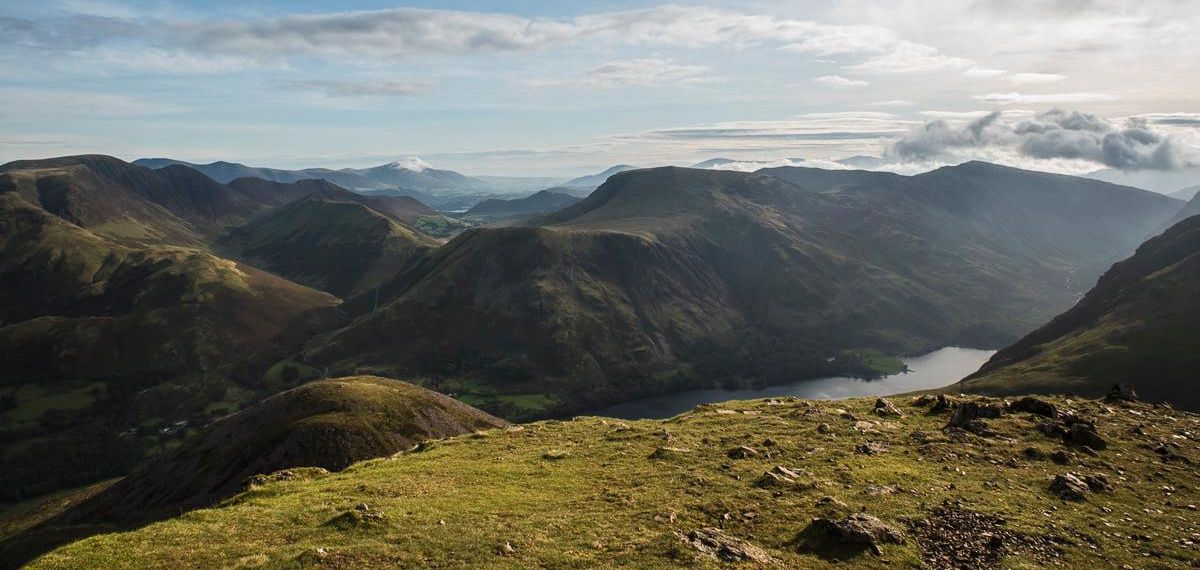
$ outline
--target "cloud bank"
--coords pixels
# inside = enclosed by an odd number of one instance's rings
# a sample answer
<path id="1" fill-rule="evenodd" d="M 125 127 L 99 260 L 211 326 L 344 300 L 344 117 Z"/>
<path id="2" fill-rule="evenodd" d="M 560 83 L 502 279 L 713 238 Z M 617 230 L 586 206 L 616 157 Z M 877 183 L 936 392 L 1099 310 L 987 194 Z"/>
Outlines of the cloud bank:
<path id="1" fill-rule="evenodd" d="M 891 145 L 889 153 L 899 158 L 912 161 L 953 158 L 982 150 L 1002 150 L 1025 158 L 1047 160 L 1058 159 L 1087 161 L 1113 168 L 1126 169 L 1171 170 L 1200 166 L 1200 150 L 1152 127 L 1150 121 L 1144 118 L 1131 118 L 1121 125 L 1089 113 L 1053 109 L 1012 124 L 1002 121 L 1002 112 L 995 111 L 957 127 L 943 118 L 928 122 L 912 130 Z"/>

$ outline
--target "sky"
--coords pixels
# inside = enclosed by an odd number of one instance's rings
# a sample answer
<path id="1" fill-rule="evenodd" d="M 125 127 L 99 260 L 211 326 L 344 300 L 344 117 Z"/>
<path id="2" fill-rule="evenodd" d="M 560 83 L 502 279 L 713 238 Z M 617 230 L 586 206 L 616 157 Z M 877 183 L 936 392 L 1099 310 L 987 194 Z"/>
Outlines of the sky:
<path id="1" fill-rule="evenodd" d="M 1175 173 L 1200 169 L 1200 40 L 1200 3 L 1193 0 L 789 0 L 670 3 L 615 1 L 383 2 L 100 0 L 0 1 L 0 161 L 98 152 L 126 159 L 153 156 L 200 162 L 224 160 L 281 168 L 370 166 L 409 156 L 470 174 L 568 176 L 597 171 L 613 164 L 690 164 L 714 157 L 784 164 L 801 157 L 810 165 L 840 167 L 834 160 L 859 155 L 878 157 L 883 168 L 907 173 L 974 159 L 1073 174 L 1108 168 L 1134 172 Z"/>

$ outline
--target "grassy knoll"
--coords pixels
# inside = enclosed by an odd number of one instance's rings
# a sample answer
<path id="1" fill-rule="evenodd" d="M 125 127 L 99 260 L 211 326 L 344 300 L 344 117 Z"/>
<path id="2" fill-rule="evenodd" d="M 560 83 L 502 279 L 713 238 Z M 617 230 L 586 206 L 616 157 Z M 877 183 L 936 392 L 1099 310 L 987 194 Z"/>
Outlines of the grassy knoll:
<path id="1" fill-rule="evenodd" d="M 542 422 L 439 440 L 404 455 L 359 463 L 340 473 L 268 483 L 231 498 L 219 508 L 199 510 L 130 532 L 96 536 L 58 549 L 33 562 L 32 568 L 215 567 L 265 568 L 434 567 L 475 568 L 716 567 L 722 564 L 683 539 L 698 528 L 715 527 L 764 551 L 779 567 L 824 568 L 848 561 L 865 568 L 940 567 L 937 556 L 961 556 L 970 567 L 1037 568 L 1044 566 L 1174 568 L 1198 563 L 1200 478 L 1190 461 L 1200 460 L 1200 416 L 1147 405 L 1048 398 L 1061 411 L 1093 421 L 1108 447 L 1097 452 L 1069 445 L 1037 428 L 1049 418 L 1019 411 L 984 421 L 977 433 L 946 427 L 949 414 L 914 405 L 913 397 L 894 399 L 904 417 L 875 415 L 871 399 L 812 402 L 789 399 L 710 404 L 668 420 L 624 422 L 594 417 Z M 840 518 L 862 510 L 905 533 L 903 544 L 882 544 L 879 551 L 836 549 L 813 539 L 812 517 Z M 1084 501 L 1065 501 L 1048 491 L 1053 476 L 1067 472 L 1105 477 L 1111 489 L 1087 493 Z M 794 481 L 763 488 L 757 481 L 776 465 L 793 470 Z M 745 445 L 757 453 L 733 459 L 729 450 Z"/>

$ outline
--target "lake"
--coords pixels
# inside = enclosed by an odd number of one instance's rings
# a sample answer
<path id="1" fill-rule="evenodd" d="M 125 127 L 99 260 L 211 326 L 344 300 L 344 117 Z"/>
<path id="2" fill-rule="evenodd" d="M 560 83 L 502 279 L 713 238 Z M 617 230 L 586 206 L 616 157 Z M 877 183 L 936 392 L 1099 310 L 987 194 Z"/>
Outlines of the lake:
<path id="1" fill-rule="evenodd" d="M 870 380 L 847 377 L 816 378 L 760 388 L 729 390 L 718 388 L 691 390 L 630 401 L 594 411 L 590 415 L 628 419 L 658 419 L 670 417 L 691 409 L 698 405 L 715 402 L 788 396 L 793 396 L 805 399 L 835 399 L 864 396 L 881 396 L 947 386 L 974 372 L 993 355 L 996 351 L 951 347 L 947 347 L 919 356 L 901 359 L 910 368 L 909 372 Z"/>

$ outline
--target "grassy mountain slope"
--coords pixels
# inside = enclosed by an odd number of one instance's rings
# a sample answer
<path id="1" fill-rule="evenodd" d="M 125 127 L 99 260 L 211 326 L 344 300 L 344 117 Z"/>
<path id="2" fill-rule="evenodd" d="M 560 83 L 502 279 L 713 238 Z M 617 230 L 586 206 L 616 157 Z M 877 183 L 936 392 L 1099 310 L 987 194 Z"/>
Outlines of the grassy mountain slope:
<path id="1" fill-rule="evenodd" d="M 957 388 L 976 393 L 1071 392 L 1090 395 L 1106 393 L 1116 382 L 1133 384 L 1143 398 L 1168 401 L 1190 408 L 1200 408 L 1200 396 L 1192 386 L 1200 363 L 1200 217 L 1191 217 L 1142 245 L 1132 257 L 1113 266 L 1078 304 L 1043 327 L 997 353 L 979 372 L 963 381 Z"/>
<path id="2" fill-rule="evenodd" d="M 221 183 L 228 183 L 241 178 L 252 178 L 281 183 L 291 183 L 303 180 L 321 179 L 345 188 L 356 189 L 383 189 L 391 187 L 353 171 L 318 168 L 291 170 L 247 166 L 243 164 L 220 161 L 207 164 L 198 164 L 163 158 L 136 159 L 133 164 L 154 169 L 161 169 L 176 165 L 192 168 Z"/>
<path id="3" fill-rule="evenodd" d="M 513 394 L 537 397 L 548 392 L 598 404 L 621 396 L 616 390 L 633 390 L 633 386 L 616 387 L 604 379 L 616 376 L 644 377 L 669 370 L 661 364 L 673 360 L 672 349 L 683 339 L 725 334 L 743 325 L 743 318 L 730 308 L 730 294 L 709 268 L 650 237 L 614 232 L 566 232 L 533 226 L 468 231 L 413 265 L 384 287 L 385 300 L 402 291 L 393 301 L 349 327 L 316 342 L 305 352 L 304 361 L 335 370 L 385 370 L 392 374 L 436 375 L 456 381 L 477 373 L 498 397 L 487 402 L 489 408 L 517 416 L 530 413 Z"/>
<path id="4" fill-rule="evenodd" d="M 267 181 L 255 178 L 242 178 L 230 182 L 229 186 L 248 193 L 263 194 L 290 192 L 292 187 L 299 189 L 302 195 L 323 198 L 341 202 L 356 202 L 433 237 L 442 238 L 453 236 L 472 225 L 444 215 L 434 210 L 415 198 L 407 196 L 397 196 L 377 194 L 367 195 L 349 191 L 326 180 L 308 179 L 289 184 Z"/>
<path id="5" fill-rule="evenodd" d="M 387 279 L 415 256 L 437 245 L 436 240 L 368 207 L 359 201 L 342 201 L 314 195 L 274 210 L 233 230 L 219 241 L 222 246 L 236 251 L 238 257 L 297 282 L 344 297 L 367 290 Z"/>
<path id="6" fill-rule="evenodd" d="M 556 210 L 579 201 L 579 198 L 563 193 L 557 192 L 553 189 L 546 189 L 524 198 L 506 200 L 502 199 L 491 199 L 483 201 L 467 211 L 467 215 L 478 214 L 499 214 L 515 215 L 541 213 Z"/>
<path id="7" fill-rule="evenodd" d="M 401 381 L 372 377 L 352 377 L 312 382 L 276 395 L 214 423 L 181 446 L 146 463 L 132 473 L 44 521 L 15 540 L 0 544 L 0 559 L 29 558 L 59 542 L 121 528 L 130 528 L 197 508 L 209 507 L 243 490 L 252 476 L 299 468 L 289 473 L 299 474 L 341 470 L 358 461 L 392 455 L 425 440 L 452 436 L 509 425 L 505 422 L 447 397 Z"/>
<path id="8" fill-rule="evenodd" d="M 551 212 L 578 202 L 579 198 L 552 188 L 543 190 L 523 198 L 511 199 L 487 199 L 477 204 L 463 215 L 468 219 L 477 219 L 489 222 L 521 220 L 535 214 Z"/>
<path id="9" fill-rule="evenodd" d="M 212 413 L 212 403 L 236 399 L 236 380 L 257 382 L 265 365 L 277 361 L 319 329 L 330 327 L 340 320 L 336 298 L 250 267 L 199 250 L 174 246 L 136 247 L 118 244 L 49 213 L 12 191 L 0 193 L 0 280 L 6 284 L 0 291 L 0 393 L 7 405 L 0 412 L 0 440 L 5 467 L 0 473 L 5 499 L 13 499 L 65 485 L 77 485 L 122 472 L 135 462 L 154 438 L 117 435 L 131 426 L 154 432 L 153 423 Z M 44 454 L 46 448 L 57 448 L 61 453 Z"/>
<path id="10" fill-rule="evenodd" d="M 378 190 L 400 188 L 429 192 L 456 190 L 479 190 L 489 188 L 485 182 L 451 171 L 417 167 L 400 162 L 362 169 L 340 169 L 314 168 L 290 170 L 247 166 L 243 164 L 222 161 L 206 164 L 196 164 L 165 158 L 148 158 L 135 161 L 138 165 L 154 169 L 170 168 L 174 166 L 185 166 L 199 171 L 221 183 L 227 183 L 240 178 L 251 177 L 274 182 L 289 183 L 309 179 L 322 179 L 342 187 L 357 190 Z"/>
<path id="11" fill-rule="evenodd" d="M 281 480 L 253 488 L 214 509 L 195 511 L 133 531 L 97 536 L 59 548 L 32 563 L 30 568 L 219 567 L 439 567 L 446 568 L 611 567 L 948 568 L 1120 567 L 1177 568 L 1195 564 L 1200 479 L 1190 463 L 1200 457 L 1194 434 L 1200 429 L 1199 417 L 1146 405 L 1055 399 L 1059 420 L 1017 411 L 975 425 L 979 434 L 946 426 L 950 411 L 933 412 L 904 397 L 895 401 L 904 416 L 875 417 L 871 400 L 812 402 L 784 399 L 706 405 L 667 421 L 620 422 L 596 417 L 544 422 L 436 441 L 405 455 L 359 463 L 338 474 Z M 898 535 L 895 541 L 856 542 L 841 538 L 813 517 L 837 521 L 856 513 L 876 517 Z M 1072 417 L 1088 418 L 1107 442 L 1107 448 L 1089 453 L 1039 429 L 1038 424 L 1058 425 Z M 1049 490 L 1054 477 L 1070 472 L 1092 477 L 1097 489 L 1083 487 L 1080 501 L 1063 500 Z M 760 560 L 733 563 L 744 552 Z M 731 546 L 718 550 L 714 539 Z"/>
<path id="12" fill-rule="evenodd" d="M 668 388 L 726 382 L 768 382 L 833 372 L 862 372 L 846 354 L 863 347 L 904 354 L 943 345 L 1002 346 L 1069 306 L 1082 291 L 1092 267 L 1128 250 L 1174 211 L 1175 201 L 1155 194 L 1101 183 L 970 163 L 918 178 L 848 171 L 841 183 L 828 171 L 797 169 L 771 175 L 672 168 L 647 169 L 617 174 L 585 200 L 531 221 L 542 228 L 481 229 L 463 234 L 382 287 L 387 307 L 309 345 L 303 360 L 345 373 L 364 371 L 424 378 L 494 412 L 524 417 L 581 409 Z M 807 188 L 783 181 L 785 173 L 820 182 Z"/>
<path id="13" fill-rule="evenodd" d="M 600 172 L 575 178 L 562 183 L 563 187 L 593 189 L 603 184 L 611 176 L 618 173 L 636 169 L 637 167 L 629 165 L 615 165 Z"/>
<path id="14" fill-rule="evenodd" d="M 126 163 L 115 158 L 98 155 L 84 155 L 43 160 L 17 161 L 0 166 L 0 192 L 15 192 L 44 210 L 100 235 L 133 245 L 202 245 L 220 233 L 222 229 L 247 220 L 262 211 L 303 197 L 304 189 L 283 185 L 270 192 L 247 192 L 223 185 L 192 169 L 178 165 L 155 170 Z"/>

